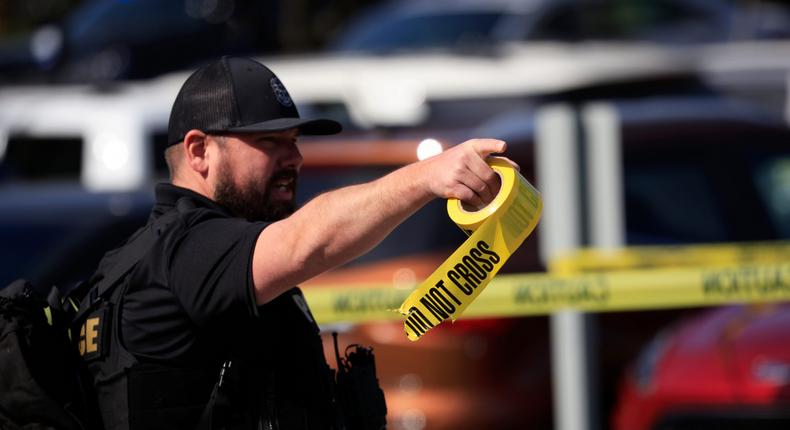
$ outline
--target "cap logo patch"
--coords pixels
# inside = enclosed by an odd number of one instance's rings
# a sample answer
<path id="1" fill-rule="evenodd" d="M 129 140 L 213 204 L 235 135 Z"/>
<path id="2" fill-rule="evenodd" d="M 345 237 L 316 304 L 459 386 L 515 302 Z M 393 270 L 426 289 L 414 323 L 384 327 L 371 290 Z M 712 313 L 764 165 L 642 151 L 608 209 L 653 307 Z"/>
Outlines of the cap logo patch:
<path id="1" fill-rule="evenodd" d="M 277 100 L 280 104 L 286 107 L 290 107 L 293 106 L 293 102 L 289 94 L 283 85 L 277 77 L 273 77 L 270 81 L 270 85 Z"/>

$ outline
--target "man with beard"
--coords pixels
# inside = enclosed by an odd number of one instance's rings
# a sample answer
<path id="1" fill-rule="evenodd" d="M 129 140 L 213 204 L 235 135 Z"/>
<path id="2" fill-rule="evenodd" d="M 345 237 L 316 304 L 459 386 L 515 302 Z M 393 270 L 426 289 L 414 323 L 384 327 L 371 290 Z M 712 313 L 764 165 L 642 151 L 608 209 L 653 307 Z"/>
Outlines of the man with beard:
<path id="1" fill-rule="evenodd" d="M 93 310 L 82 327 L 83 355 L 93 376 L 104 426 L 109 429 L 202 428 L 320 429 L 339 428 L 332 403 L 332 383 L 317 327 L 296 284 L 366 253 L 410 215 L 434 198 L 457 198 L 476 207 L 489 202 L 499 189 L 498 177 L 484 161 L 489 154 L 504 152 L 505 142 L 485 139 L 470 140 L 428 160 L 408 165 L 373 182 L 343 188 L 318 196 L 296 211 L 294 206 L 295 188 L 302 160 L 297 144 L 298 136 L 339 133 L 340 124 L 326 119 L 302 120 L 284 86 L 267 67 L 244 58 L 223 58 L 196 71 L 184 84 L 171 111 L 166 159 L 171 173 L 171 183 L 156 186 L 156 203 L 148 223 L 125 246 L 106 255 L 91 283 L 95 287 L 88 298 Z"/>

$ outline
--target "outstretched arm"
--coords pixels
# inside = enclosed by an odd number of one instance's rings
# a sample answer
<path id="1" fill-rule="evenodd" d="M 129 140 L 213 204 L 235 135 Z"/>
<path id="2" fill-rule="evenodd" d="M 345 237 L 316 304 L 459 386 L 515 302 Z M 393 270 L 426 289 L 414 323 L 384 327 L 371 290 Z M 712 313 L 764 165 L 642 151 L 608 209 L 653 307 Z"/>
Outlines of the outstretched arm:
<path id="1" fill-rule="evenodd" d="M 429 159 L 408 165 L 372 182 L 346 187 L 319 195 L 290 216 L 265 228 L 258 237 L 253 257 L 253 278 L 257 303 L 262 304 L 273 299 L 288 289 L 325 271 L 354 259 L 376 246 L 398 225 L 433 198 L 455 198 L 474 206 L 481 206 L 491 201 L 499 189 L 499 177 L 484 161 L 489 154 L 505 152 L 506 142 L 489 139 L 475 139 L 463 143 Z"/>

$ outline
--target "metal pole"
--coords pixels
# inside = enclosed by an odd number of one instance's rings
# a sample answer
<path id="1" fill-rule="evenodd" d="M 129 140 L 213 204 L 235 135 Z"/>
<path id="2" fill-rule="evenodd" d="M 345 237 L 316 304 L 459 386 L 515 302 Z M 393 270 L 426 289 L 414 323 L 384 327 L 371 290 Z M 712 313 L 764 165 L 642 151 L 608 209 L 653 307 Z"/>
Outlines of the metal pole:
<path id="1" fill-rule="evenodd" d="M 575 110 L 570 105 L 559 104 L 542 107 L 536 116 L 536 166 L 538 182 L 544 201 L 541 229 L 540 254 L 545 263 L 558 254 L 578 248 L 582 241 L 581 198 L 579 186 L 579 158 L 577 140 L 577 124 Z M 554 399 L 554 416 L 555 428 L 559 430 L 589 430 L 590 419 L 588 404 L 587 350 L 585 346 L 585 320 L 583 314 L 573 311 L 562 311 L 551 316 L 552 376 Z"/>
<path id="2" fill-rule="evenodd" d="M 612 250 L 622 247 L 625 242 L 625 224 L 623 194 L 623 174 L 620 127 L 618 114 L 611 103 L 590 103 L 582 108 L 581 117 L 584 130 L 586 149 L 586 185 L 587 199 L 588 245 L 599 249 Z M 600 365 L 598 361 L 597 316 L 588 314 L 586 343 L 588 350 L 588 388 L 590 393 L 601 392 L 598 379 Z M 597 400 L 600 396 L 589 396 L 587 404 L 590 411 L 590 428 L 598 428 L 600 424 L 607 425 L 600 420 L 602 411 Z"/>
<path id="3" fill-rule="evenodd" d="M 591 103 L 583 108 L 582 117 L 587 139 L 587 184 L 590 242 L 591 246 L 602 249 L 617 249 L 625 245 L 625 227 L 621 141 L 619 119 L 616 111 L 612 105 L 607 103 Z"/>

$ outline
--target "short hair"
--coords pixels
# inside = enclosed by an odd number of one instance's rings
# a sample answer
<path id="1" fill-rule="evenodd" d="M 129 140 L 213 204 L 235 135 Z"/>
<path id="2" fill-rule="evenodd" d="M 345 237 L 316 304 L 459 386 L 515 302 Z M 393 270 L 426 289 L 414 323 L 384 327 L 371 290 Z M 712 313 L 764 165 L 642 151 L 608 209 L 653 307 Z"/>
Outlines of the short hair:
<path id="1" fill-rule="evenodd" d="M 180 171 L 184 156 L 183 144 L 179 143 L 170 146 L 165 149 L 164 157 L 167 165 L 171 181 L 175 178 Z M 221 135 L 206 135 L 217 142 L 220 148 L 224 148 L 225 136 Z"/>
<path id="2" fill-rule="evenodd" d="M 176 144 L 168 147 L 165 151 L 164 156 L 168 169 L 171 182 L 176 176 L 181 167 L 183 160 L 184 151 L 182 144 Z"/>

